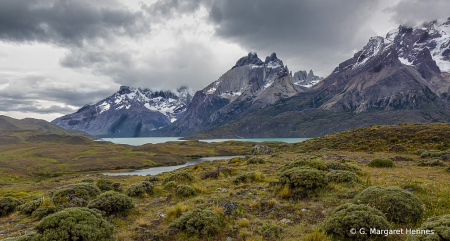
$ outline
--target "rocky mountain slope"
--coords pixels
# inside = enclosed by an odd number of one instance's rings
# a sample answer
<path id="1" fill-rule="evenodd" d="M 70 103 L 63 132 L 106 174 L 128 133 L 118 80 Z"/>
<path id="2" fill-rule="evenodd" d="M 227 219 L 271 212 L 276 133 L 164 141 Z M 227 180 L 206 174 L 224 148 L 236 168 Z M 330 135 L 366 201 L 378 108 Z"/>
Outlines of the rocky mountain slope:
<path id="1" fill-rule="evenodd" d="M 450 19 L 443 21 L 435 21 L 413 28 L 401 26 L 397 29 L 391 31 L 384 37 L 372 37 L 365 47 L 351 58 L 343 62 L 334 70 L 332 74 L 311 88 L 244 116 L 229 121 L 225 121 L 208 129 L 196 133 L 188 138 L 225 138 L 248 137 L 314 137 L 362 126 L 388 124 L 450 121 L 449 97 L 450 77 L 450 61 L 449 57 L 450 37 Z"/>
<path id="2" fill-rule="evenodd" d="M 214 126 L 246 115 L 262 108 L 272 105 L 277 102 L 308 90 L 307 86 L 311 87 L 314 81 L 320 80 L 320 77 L 314 76 L 312 71 L 305 77 L 298 72 L 295 75 L 298 81 L 294 83 L 294 78 L 288 68 L 274 53 L 266 57 L 265 61 L 260 60 L 255 52 L 247 55 L 238 60 L 234 66 L 217 80 L 196 93 L 184 116 L 172 124 L 160 130 L 153 132 L 152 135 L 169 136 L 182 136 L 191 134 L 199 131 L 208 129 Z"/>
<path id="3" fill-rule="evenodd" d="M 122 86 L 119 91 L 109 97 L 94 104 L 87 104 L 76 112 L 53 120 L 52 123 L 56 124 L 68 130 L 81 130 L 93 135 L 101 137 L 131 137 L 144 136 L 151 131 L 166 126 L 182 116 L 192 99 L 193 91 L 185 87 L 179 88 L 176 92 L 168 91 L 153 91 L 149 89 L 134 88 Z"/>
<path id="4" fill-rule="evenodd" d="M 51 123 L 44 120 L 29 118 L 21 119 L 17 119 L 5 116 L 0 115 L 0 132 L 5 133 L 11 131 L 31 131 L 43 134 L 54 134 L 61 135 L 78 136 L 82 136 L 92 140 L 98 139 L 97 137 L 88 134 L 82 131 L 74 130 L 66 130 L 57 125 Z"/>

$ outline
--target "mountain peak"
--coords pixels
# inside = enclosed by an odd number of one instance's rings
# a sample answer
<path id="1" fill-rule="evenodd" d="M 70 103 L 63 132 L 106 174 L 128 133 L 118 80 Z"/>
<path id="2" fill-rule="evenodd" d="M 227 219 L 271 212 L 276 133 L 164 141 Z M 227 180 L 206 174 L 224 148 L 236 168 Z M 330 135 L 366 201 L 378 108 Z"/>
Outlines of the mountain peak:
<path id="1" fill-rule="evenodd" d="M 259 65 L 257 66 L 263 65 L 263 63 L 261 59 L 259 59 L 256 52 L 250 52 L 248 55 L 241 58 L 236 62 L 235 66 L 232 67 L 232 69 L 242 66 L 247 65 Z"/>
<path id="2" fill-rule="evenodd" d="M 267 56 L 264 63 L 266 68 L 272 68 L 283 67 L 284 65 L 282 60 L 278 59 L 276 53 L 274 52 L 269 56 Z"/>

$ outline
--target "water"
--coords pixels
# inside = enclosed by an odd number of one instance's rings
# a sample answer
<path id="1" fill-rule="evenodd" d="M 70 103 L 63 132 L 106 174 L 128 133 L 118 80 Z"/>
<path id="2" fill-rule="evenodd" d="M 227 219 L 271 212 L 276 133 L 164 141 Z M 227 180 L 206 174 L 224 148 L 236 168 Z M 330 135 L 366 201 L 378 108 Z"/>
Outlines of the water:
<path id="1" fill-rule="evenodd" d="M 167 172 L 182 168 L 188 166 L 208 160 L 209 161 L 225 159 L 230 159 L 238 156 L 217 156 L 215 157 L 209 157 L 199 158 L 192 161 L 188 161 L 186 164 L 174 166 L 167 166 L 155 167 L 146 169 L 136 170 L 128 172 L 106 173 L 102 173 L 105 175 L 113 176 L 128 175 L 137 175 L 141 176 L 152 175 L 156 175 L 165 172 Z"/>
<path id="2" fill-rule="evenodd" d="M 183 140 L 179 140 L 179 137 L 138 137 L 136 138 L 103 138 L 104 141 L 108 141 L 112 142 L 116 144 L 126 144 L 136 146 L 142 145 L 150 143 L 152 144 L 163 143 L 170 141 L 185 141 Z M 302 142 L 311 138 L 252 138 L 248 139 L 215 139 L 199 140 L 205 142 L 210 142 L 208 143 L 215 142 L 233 141 L 254 142 L 278 142 L 293 143 Z"/>

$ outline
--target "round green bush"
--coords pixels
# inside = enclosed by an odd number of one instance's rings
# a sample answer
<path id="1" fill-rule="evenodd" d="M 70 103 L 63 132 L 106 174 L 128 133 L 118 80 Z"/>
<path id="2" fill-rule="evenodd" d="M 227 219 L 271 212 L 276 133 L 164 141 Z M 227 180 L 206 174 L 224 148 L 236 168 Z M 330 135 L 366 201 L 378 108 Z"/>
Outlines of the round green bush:
<path id="1" fill-rule="evenodd" d="M 32 217 L 36 219 L 40 220 L 45 217 L 51 214 L 58 212 L 58 211 L 57 207 L 53 206 L 40 206 L 32 213 Z"/>
<path id="2" fill-rule="evenodd" d="M 327 166 L 323 159 L 319 157 L 313 158 L 308 158 L 300 157 L 302 158 L 298 158 L 290 163 L 281 167 L 281 171 L 285 171 L 293 168 L 300 167 L 310 167 L 319 170 L 326 170 L 327 168 Z"/>
<path id="3" fill-rule="evenodd" d="M 76 202 L 81 200 L 76 199 L 82 199 L 87 201 L 88 199 L 97 197 L 101 193 L 100 189 L 96 186 L 90 183 L 75 183 L 77 184 L 72 184 L 59 188 L 50 192 L 54 203 L 57 205 L 64 205 L 68 204 L 72 201 Z"/>
<path id="4" fill-rule="evenodd" d="M 422 203 L 415 195 L 410 192 L 398 187 L 383 187 L 373 186 L 368 188 L 367 188 L 353 198 L 352 203 L 357 204 L 365 204 L 375 208 L 385 213 L 388 220 L 400 223 L 411 223 L 415 222 L 421 218 L 423 213 Z"/>
<path id="5" fill-rule="evenodd" d="M 21 214 L 26 215 L 31 215 L 34 211 L 40 207 L 42 201 L 40 200 L 42 199 L 38 199 L 38 200 L 31 201 L 27 203 L 21 205 L 17 207 L 17 210 L 20 211 Z"/>
<path id="6" fill-rule="evenodd" d="M 102 191 L 109 191 L 114 189 L 114 185 L 113 187 L 114 182 L 112 180 L 104 179 L 99 179 L 101 180 L 97 181 L 96 186 Z"/>
<path id="7" fill-rule="evenodd" d="M 169 226 L 171 228 L 175 228 L 183 230 L 193 234 L 202 235 L 211 235 L 217 233 L 219 229 L 220 216 L 217 212 L 209 210 L 195 209 L 196 210 L 186 212 L 182 214 L 179 218 L 175 219 Z"/>
<path id="8" fill-rule="evenodd" d="M 296 167 L 298 168 L 293 168 L 286 171 L 281 174 L 279 178 L 279 182 L 280 184 L 289 186 L 291 189 L 295 189 L 299 188 L 309 190 L 314 190 L 323 187 L 327 185 L 327 180 L 325 175 L 323 171 L 320 171 L 312 168 L 304 167 Z"/>
<path id="9" fill-rule="evenodd" d="M 348 182 L 346 183 L 360 182 L 360 180 L 358 176 L 352 172 L 343 170 L 333 170 L 326 174 L 326 177 L 328 181 L 328 182 L 341 183 Z"/>
<path id="10" fill-rule="evenodd" d="M 427 166 L 431 167 L 436 166 L 446 166 L 446 165 L 442 160 L 438 159 L 425 159 L 423 160 L 419 160 L 417 163 L 418 166 Z"/>
<path id="11" fill-rule="evenodd" d="M 188 197 L 196 195 L 196 193 L 195 189 L 188 185 L 186 185 L 180 184 L 182 185 L 178 185 L 175 189 L 175 194 L 180 197 Z"/>
<path id="12" fill-rule="evenodd" d="M 366 165 L 370 167 L 374 167 L 381 168 L 386 167 L 390 168 L 395 166 L 394 162 L 391 159 L 387 158 L 376 158 L 372 160 Z"/>
<path id="13" fill-rule="evenodd" d="M 259 226 L 257 232 L 266 238 L 272 238 L 270 239 L 276 238 L 280 238 L 281 233 L 282 229 L 276 222 L 272 221 L 265 221 L 267 222 L 263 222 L 262 225 Z"/>
<path id="14" fill-rule="evenodd" d="M 87 177 L 89 178 L 86 178 L 76 182 L 77 183 L 89 183 L 94 184 L 94 183 L 96 179 L 97 178 L 91 177 Z"/>
<path id="15" fill-rule="evenodd" d="M 154 186 L 152 183 L 144 181 L 131 185 L 126 191 L 125 194 L 130 197 L 141 196 L 147 193 L 148 194 L 154 193 L 153 192 Z"/>
<path id="16" fill-rule="evenodd" d="M 390 225 L 385 216 L 382 212 L 378 210 L 365 205 L 359 205 L 348 203 L 337 207 L 331 214 L 327 216 L 320 228 L 327 233 L 335 236 L 339 236 L 344 238 L 363 239 L 367 239 L 371 237 L 369 231 L 372 228 L 383 230 L 387 230 L 390 229 Z M 365 229 L 367 234 L 361 234 L 359 231 L 361 228 Z M 356 229 L 357 231 L 354 235 L 350 233 L 350 229 Z"/>
<path id="17" fill-rule="evenodd" d="M 407 241 L 432 241 L 430 240 L 441 241 L 450 240 L 450 215 L 446 215 L 433 217 L 428 219 L 420 226 L 419 230 L 434 230 L 434 234 L 423 234 L 409 235 L 407 239 Z"/>
<path id="18" fill-rule="evenodd" d="M 112 237 L 114 226 L 96 212 L 87 208 L 82 208 L 76 207 L 74 208 L 68 208 L 56 213 L 50 215 L 42 219 L 34 228 L 37 232 L 37 234 L 33 240 L 103 240 L 101 241 L 116 240 Z"/>
<path id="19" fill-rule="evenodd" d="M 177 184 L 173 181 L 169 181 L 171 182 L 167 182 L 164 186 L 164 189 L 169 190 L 171 190 L 177 187 Z"/>
<path id="20" fill-rule="evenodd" d="M 99 197 L 93 200 L 89 203 L 88 208 L 94 208 L 100 210 L 104 212 L 108 215 L 115 214 L 120 214 L 134 207 L 133 199 L 128 196 L 118 193 L 109 193 L 101 195 Z"/>
<path id="21" fill-rule="evenodd" d="M 267 162 L 264 159 L 256 157 L 250 157 L 246 158 L 247 160 L 247 164 L 264 164 Z"/>
<path id="22" fill-rule="evenodd" d="M 2 197 L 4 198 L 0 198 L 0 217 L 8 216 L 10 214 L 15 211 L 15 210 L 18 205 L 18 200 L 14 198 L 8 197 Z"/>
<path id="23" fill-rule="evenodd" d="M 189 173 L 187 172 L 174 172 L 176 173 L 172 173 L 168 176 L 163 179 L 163 182 L 164 184 L 170 181 L 174 181 L 180 183 L 191 182 L 195 180 L 195 177 Z"/>

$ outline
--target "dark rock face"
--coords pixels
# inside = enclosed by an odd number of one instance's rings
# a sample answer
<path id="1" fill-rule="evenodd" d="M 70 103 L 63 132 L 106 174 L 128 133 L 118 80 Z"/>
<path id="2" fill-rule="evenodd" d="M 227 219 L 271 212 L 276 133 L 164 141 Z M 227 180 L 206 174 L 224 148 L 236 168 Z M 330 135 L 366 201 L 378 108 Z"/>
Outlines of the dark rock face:
<path id="1" fill-rule="evenodd" d="M 101 137 L 135 137 L 148 135 L 152 131 L 158 129 L 167 125 L 179 118 L 183 115 L 188 105 L 192 99 L 192 91 L 185 87 L 180 88 L 176 92 L 168 91 L 154 91 L 147 89 L 134 88 L 122 86 L 119 91 L 107 98 L 95 104 L 86 105 L 74 113 L 56 119 L 51 122 L 69 130 L 81 130 L 93 135 Z"/>
<path id="2" fill-rule="evenodd" d="M 234 68 L 246 65 L 255 65 L 259 66 L 263 65 L 263 62 L 258 58 L 256 53 L 253 52 L 248 54 L 248 56 L 244 57 L 243 57 L 237 61 L 235 66 L 232 67 L 233 70 Z"/>
<path id="3" fill-rule="evenodd" d="M 310 70 L 308 74 L 306 71 L 299 71 L 294 73 L 293 78 L 293 83 L 297 85 L 308 87 L 311 87 L 318 83 L 325 78 L 317 76 L 315 76 L 312 70 Z"/>

